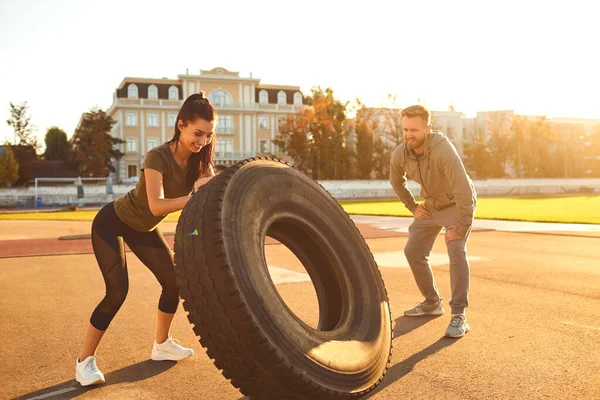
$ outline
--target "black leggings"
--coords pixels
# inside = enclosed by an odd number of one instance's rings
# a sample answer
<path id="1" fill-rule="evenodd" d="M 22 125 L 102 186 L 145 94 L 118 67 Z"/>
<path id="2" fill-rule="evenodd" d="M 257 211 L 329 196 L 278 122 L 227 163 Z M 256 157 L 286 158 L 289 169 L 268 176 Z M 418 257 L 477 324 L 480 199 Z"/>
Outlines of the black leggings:
<path id="1" fill-rule="evenodd" d="M 166 313 L 175 313 L 179 303 L 179 294 L 175 276 L 173 254 L 158 228 L 149 232 L 140 232 L 125 224 L 118 216 L 115 211 L 113 201 L 103 207 L 96 216 L 92 225 L 92 241 L 93 249 L 106 285 L 106 295 L 91 315 L 90 323 L 98 330 L 105 331 L 125 300 L 129 287 L 126 257 L 124 247 L 124 241 L 133 252 L 150 270 L 155 276 L 162 287 L 162 291 L 158 305 L 159 310 Z"/>

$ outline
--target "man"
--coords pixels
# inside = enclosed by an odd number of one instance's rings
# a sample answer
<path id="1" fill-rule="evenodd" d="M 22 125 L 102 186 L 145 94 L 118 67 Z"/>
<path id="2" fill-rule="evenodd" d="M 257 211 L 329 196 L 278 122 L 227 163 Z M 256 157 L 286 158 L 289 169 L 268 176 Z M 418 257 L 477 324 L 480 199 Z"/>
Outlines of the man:
<path id="1" fill-rule="evenodd" d="M 391 161 L 390 181 L 394 190 L 406 207 L 413 213 L 415 218 L 409 228 L 409 238 L 404 251 L 414 276 L 417 285 L 426 300 L 403 312 L 407 316 L 440 315 L 444 313 L 443 303 L 438 290 L 428 258 L 434 243 L 442 228 L 446 228 L 445 237 L 450 263 L 450 275 L 452 294 L 450 303 L 452 318 L 444 335 L 451 337 L 463 337 L 470 329 L 464 309 L 468 306 L 469 276 L 469 266 L 466 253 L 466 244 L 470 234 L 476 203 L 476 194 L 471 181 L 454 146 L 444 134 L 432 131 L 430 121 L 430 112 L 422 106 L 416 104 L 401 111 L 404 140 L 394 151 Z M 412 194 L 407 187 L 407 175 L 421 185 L 421 197 L 425 199 L 424 203 L 417 204 Z"/>

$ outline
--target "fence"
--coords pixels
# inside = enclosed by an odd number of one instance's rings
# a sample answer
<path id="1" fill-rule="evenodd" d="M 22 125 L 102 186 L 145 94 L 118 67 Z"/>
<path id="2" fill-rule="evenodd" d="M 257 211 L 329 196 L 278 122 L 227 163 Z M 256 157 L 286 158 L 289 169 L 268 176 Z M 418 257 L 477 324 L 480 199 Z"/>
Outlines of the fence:
<path id="1" fill-rule="evenodd" d="M 495 196 L 557 195 L 566 194 L 587 194 L 600 193 L 600 179 L 584 179 L 494 179 L 473 181 L 478 197 Z M 332 196 L 338 200 L 392 199 L 398 198 L 389 181 L 379 180 L 377 181 L 325 181 L 319 182 Z M 420 191 L 420 185 L 413 181 L 407 181 L 407 187 L 415 197 L 419 197 Z"/>
<path id="2" fill-rule="evenodd" d="M 0 208 L 19 208 L 24 209 L 49 207 L 54 208 L 64 207 L 71 204 L 76 204 L 80 206 L 100 206 L 127 193 L 134 185 L 111 185 L 113 194 L 107 193 L 107 184 L 83 184 L 83 197 L 79 197 L 76 184 L 48 186 L 37 186 L 37 193 L 35 187 L 21 188 L 0 189 Z M 600 194 L 600 179 L 498 179 L 473 181 L 478 197 L 491 196 L 557 195 L 566 194 Z M 377 181 L 322 181 L 318 182 L 337 200 L 397 199 L 397 197 L 388 181 L 381 180 Z M 415 197 L 419 196 L 420 187 L 415 181 L 408 181 L 407 185 Z"/>

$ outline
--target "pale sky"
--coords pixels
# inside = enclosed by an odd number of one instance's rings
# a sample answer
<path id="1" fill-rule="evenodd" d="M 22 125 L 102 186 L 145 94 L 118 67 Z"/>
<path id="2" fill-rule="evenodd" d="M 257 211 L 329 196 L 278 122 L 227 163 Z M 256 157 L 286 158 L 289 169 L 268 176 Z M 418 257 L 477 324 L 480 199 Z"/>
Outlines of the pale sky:
<path id="1" fill-rule="evenodd" d="M 423 99 L 433 110 L 446 110 L 451 102 L 461 111 L 472 117 L 477 111 L 514 109 L 517 113 L 561 117 L 600 118 L 600 80 L 599 55 L 600 27 L 594 1 L 413 1 L 261 1 L 198 1 L 176 0 L 164 1 L 0 0 L 0 141 L 13 138 L 12 128 L 7 125 L 9 102 L 28 102 L 33 123 L 41 142 L 49 126 L 57 125 L 71 136 L 81 114 L 95 106 L 106 109 L 111 105 L 113 92 L 124 77 L 175 78 L 187 70 L 211 69 L 218 66 L 246 75 L 250 72 L 263 83 L 297 85 L 307 94 L 312 85 L 330 86 L 341 100 L 350 100 L 359 97 L 370 106 L 379 106 L 390 92 L 398 97 L 400 106 L 407 106 Z"/>

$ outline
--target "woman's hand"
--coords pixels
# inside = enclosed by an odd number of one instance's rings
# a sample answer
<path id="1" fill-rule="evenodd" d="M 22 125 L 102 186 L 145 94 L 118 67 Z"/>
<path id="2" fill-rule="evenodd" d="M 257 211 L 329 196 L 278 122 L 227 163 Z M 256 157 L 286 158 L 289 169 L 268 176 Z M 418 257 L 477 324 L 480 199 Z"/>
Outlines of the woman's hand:
<path id="1" fill-rule="evenodd" d="M 210 181 L 213 177 L 214 176 L 209 176 L 207 177 L 202 177 L 195 181 L 194 186 L 193 192 L 196 193 L 200 188 L 201 187 Z"/>

